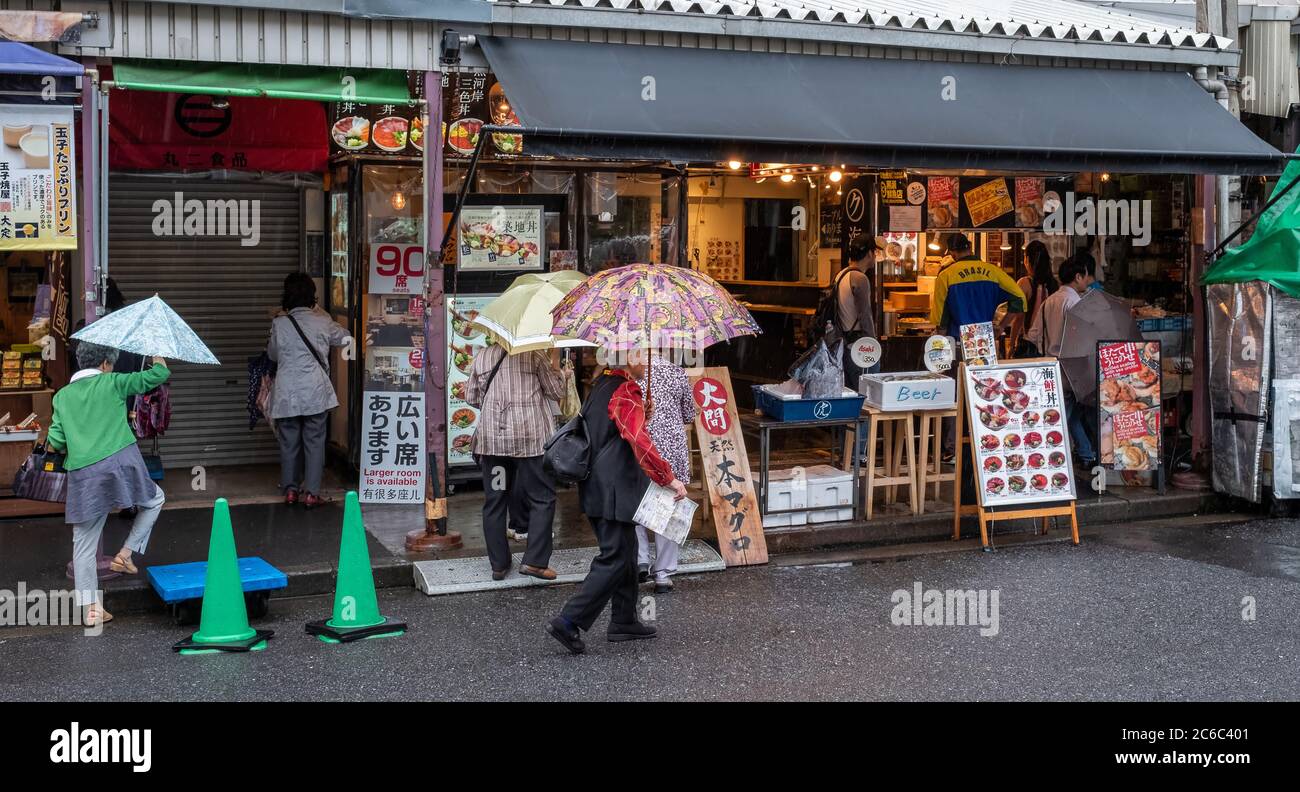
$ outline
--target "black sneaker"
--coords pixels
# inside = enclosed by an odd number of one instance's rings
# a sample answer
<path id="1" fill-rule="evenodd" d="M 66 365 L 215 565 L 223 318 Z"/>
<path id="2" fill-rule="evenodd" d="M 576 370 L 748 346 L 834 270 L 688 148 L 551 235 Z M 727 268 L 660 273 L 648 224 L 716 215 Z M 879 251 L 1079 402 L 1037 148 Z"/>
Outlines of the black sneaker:
<path id="1" fill-rule="evenodd" d="M 646 583 L 649 579 L 649 564 L 638 564 L 638 583 Z"/>
<path id="2" fill-rule="evenodd" d="M 611 621 L 607 633 L 607 639 L 611 642 L 619 642 L 624 641 L 655 638 L 657 634 L 657 628 L 637 622 L 626 624 L 618 624 Z"/>
<path id="3" fill-rule="evenodd" d="M 670 579 L 656 581 L 653 590 L 654 594 L 663 594 L 672 593 L 674 586 Z"/>
<path id="4" fill-rule="evenodd" d="M 585 645 L 577 629 L 570 629 L 561 618 L 556 617 L 545 625 L 545 631 L 552 637 L 564 646 L 572 655 L 582 654 L 585 650 Z"/>

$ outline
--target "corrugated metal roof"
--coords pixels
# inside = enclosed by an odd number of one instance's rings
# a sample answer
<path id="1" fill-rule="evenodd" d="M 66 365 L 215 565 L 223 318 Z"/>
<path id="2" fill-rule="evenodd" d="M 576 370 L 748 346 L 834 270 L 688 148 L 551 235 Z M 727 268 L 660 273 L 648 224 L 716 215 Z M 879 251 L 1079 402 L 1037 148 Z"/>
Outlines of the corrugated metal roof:
<path id="1" fill-rule="evenodd" d="M 1242 31 L 1242 64 L 1240 70 L 1240 79 L 1251 81 L 1242 86 L 1242 111 L 1282 118 L 1288 117 L 1291 105 L 1300 101 L 1300 74 L 1297 70 L 1297 47 L 1288 21 L 1257 20 Z"/>
<path id="2" fill-rule="evenodd" d="M 637 13 L 650 12 L 745 17 L 844 24 L 909 30 L 971 33 L 992 36 L 1221 49 L 1230 48 L 1233 40 L 1174 25 L 1168 20 L 1065 0 L 909 0 L 905 3 L 840 0 L 488 0 L 501 5 L 524 5 L 616 10 Z"/>

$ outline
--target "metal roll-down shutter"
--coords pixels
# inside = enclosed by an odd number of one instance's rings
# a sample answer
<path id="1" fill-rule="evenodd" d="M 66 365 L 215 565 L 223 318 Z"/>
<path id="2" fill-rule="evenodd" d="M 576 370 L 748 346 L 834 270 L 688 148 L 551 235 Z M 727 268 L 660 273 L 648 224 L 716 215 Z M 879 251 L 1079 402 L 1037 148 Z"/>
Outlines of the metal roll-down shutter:
<path id="1" fill-rule="evenodd" d="M 115 176 L 110 177 L 109 226 L 109 271 L 129 303 L 158 293 L 196 332 L 223 363 L 216 367 L 175 362 L 171 385 L 172 413 L 170 427 L 158 445 L 166 468 L 263 463 L 279 460 L 277 443 L 265 421 L 250 432 L 246 408 L 248 359 L 266 348 L 272 311 L 279 305 L 284 276 L 300 269 L 301 192 L 295 187 L 245 182 L 212 182 Z M 259 238 L 256 245 L 242 246 L 240 234 L 189 236 L 182 233 L 155 234 L 155 202 L 162 200 L 170 208 L 180 192 L 183 200 L 259 201 Z M 143 440 L 141 449 L 148 450 L 151 442 Z"/>

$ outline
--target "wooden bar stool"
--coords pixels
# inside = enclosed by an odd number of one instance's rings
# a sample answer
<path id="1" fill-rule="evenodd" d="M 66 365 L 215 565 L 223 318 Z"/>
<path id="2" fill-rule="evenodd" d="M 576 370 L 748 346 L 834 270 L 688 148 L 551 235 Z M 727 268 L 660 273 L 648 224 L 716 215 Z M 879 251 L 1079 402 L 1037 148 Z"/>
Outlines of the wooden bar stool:
<path id="1" fill-rule="evenodd" d="M 942 446 L 941 442 L 943 419 L 957 417 L 956 407 L 942 410 L 917 411 L 920 421 L 918 445 L 917 486 L 917 514 L 923 514 L 928 485 L 933 487 L 933 499 L 938 501 L 942 482 L 955 482 L 955 472 L 942 473 Z"/>
<path id="2" fill-rule="evenodd" d="M 915 472 L 918 468 L 916 453 L 915 435 L 913 431 L 913 412 L 886 412 L 870 407 L 863 407 L 868 416 L 868 434 L 866 448 L 865 494 L 867 520 L 872 518 L 876 489 L 885 488 L 884 500 L 887 505 L 896 501 L 897 487 L 901 485 L 907 488 L 910 508 L 913 514 L 917 513 L 917 488 Z M 884 464 L 877 466 L 876 461 L 877 439 L 883 441 L 882 454 Z"/>

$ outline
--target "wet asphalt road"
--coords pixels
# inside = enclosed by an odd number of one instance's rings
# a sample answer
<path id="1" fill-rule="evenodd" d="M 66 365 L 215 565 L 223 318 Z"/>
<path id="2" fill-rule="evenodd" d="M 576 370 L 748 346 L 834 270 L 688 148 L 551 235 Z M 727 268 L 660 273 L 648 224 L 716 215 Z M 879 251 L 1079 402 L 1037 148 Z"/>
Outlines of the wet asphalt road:
<path id="1" fill-rule="evenodd" d="M 879 564 L 741 569 L 679 578 L 676 592 L 653 600 L 661 636 L 653 641 L 613 644 L 604 641 L 604 618 L 588 636 L 588 654 L 572 658 L 542 632 L 542 625 L 574 590 L 571 586 L 430 598 L 411 590 L 384 590 L 379 597 L 386 616 L 408 620 L 412 630 L 403 637 L 327 646 L 303 634 L 302 623 L 329 615 L 330 599 L 272 600 L 271 616 L 254 624 L 278 631 L 266 651 L 247 655 L 177 656 L 169 646 L 188 633 L 161 614 L 123 614 L 95 639 L 71 629 L 0 628 L 0 700 L 331 700 L 844 699 L 1145 700 L 1300 699 L 1300 521 L 1263 521 L 1224 528 L 1107 530 L 1076 548 L 1061 544 L 925 557 Z M 976 626 L 894 626 L 890 618 L 894 590 L 912 591 L 917 581 L 925 588 L 998 591 L 998 633 L 985 637 Z M 1255 619 L 1242 619 L 1245 597 L 1254 597 Z"/>

